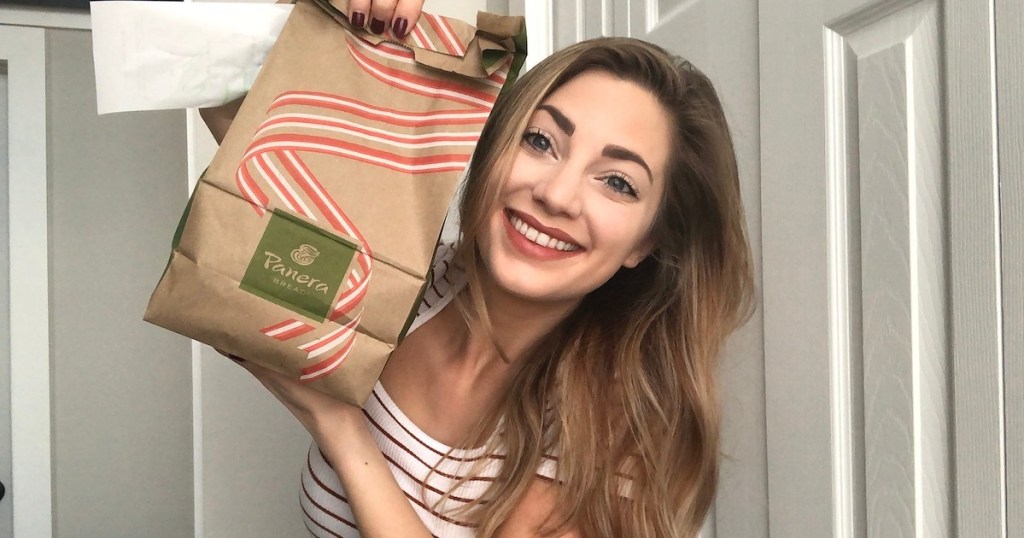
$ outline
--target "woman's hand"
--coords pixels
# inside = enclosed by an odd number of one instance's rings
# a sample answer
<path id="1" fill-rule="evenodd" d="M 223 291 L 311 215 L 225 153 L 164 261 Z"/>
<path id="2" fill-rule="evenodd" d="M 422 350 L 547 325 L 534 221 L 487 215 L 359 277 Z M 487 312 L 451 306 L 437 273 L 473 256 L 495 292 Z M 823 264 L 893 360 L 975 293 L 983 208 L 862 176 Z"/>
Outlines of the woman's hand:
<path id="1" fill-rule="evenodd" d="M 431 534 L 412 507 L 405 493 L 399 486 L 387 462 L 369 431 L 361 409 L 339 401 L 295 380 L 249 361 L 225 354 L 251 373 L 300 420 L 309 432 L 340 480 L 363 536 L 400 536 L 404 538 L 429 538 Z"/>
<path id="2" fill-rule="evenodd" d="M 366 27 L 375 34 L 382 34 L 390 28 L 396 36 L 403 37 L 417 24 L 425 0 L 349 0 L 347 12 L 351 23 L 356 27 Z M 334 2 L 338 5 L 343 2 Z"/>
<path id="3" fill-rule="evenodd" d="M 252 374 L 297 418 L 310 433 L 320 447 L 329 447 L 344 443 L 351 433 L 345 433 L 352 427 L 362 427 L 362 409 L 335 399 L 296 380 L 241 358 L 225 354 Z"/>

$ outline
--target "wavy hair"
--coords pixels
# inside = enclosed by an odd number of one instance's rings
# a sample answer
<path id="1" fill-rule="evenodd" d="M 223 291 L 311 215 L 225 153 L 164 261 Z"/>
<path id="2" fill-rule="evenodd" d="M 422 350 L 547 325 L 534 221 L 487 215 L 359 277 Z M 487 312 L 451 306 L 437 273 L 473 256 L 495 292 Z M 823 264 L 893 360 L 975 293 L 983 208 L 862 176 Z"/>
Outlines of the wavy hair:
<path id="1" fill-rule="evenodd" d="M 725 337 L 746 320 L 752 309 L 753 282 L 750 251 L 746 236 L 734 148 L 720 101 L 709 79 L 694 66 L 649 43 L 629 38 L 601 38 L 572 45 L 543 60 L 500 97 L 482 134 L 460 200 L 461 238 L 455 257 L 467 271 L 468 287 L 458 300 L 465 316 L 490 331 L 490 322 L 481 293 L 481 265 L 477 244 L 499 202 L 500 195 L 531 113 L 549 95 L 579 74 L 597 69 L 638 85 L 653 94 L 670 117 L 673 137 L 663 197 L 651 231 L 656 248 L 634 269 L 620 269 L 609 281 L 587 295 L 571 313 L 515 362 L 504 396 L 482 423 L 473 440 L 505 455 L 500 474 L 470 510 L 481 537 L 493 536 L 524 495 L 545 455 L 557 454 L 557 506 L 545 527 L 549 533 L 575 526 L 586 536 L 695 537 L 714 498 L 718 472 L 720 415 L 715 378 L 717 358 Z M 481 434 L 497 427 L 493 435 Z"/>

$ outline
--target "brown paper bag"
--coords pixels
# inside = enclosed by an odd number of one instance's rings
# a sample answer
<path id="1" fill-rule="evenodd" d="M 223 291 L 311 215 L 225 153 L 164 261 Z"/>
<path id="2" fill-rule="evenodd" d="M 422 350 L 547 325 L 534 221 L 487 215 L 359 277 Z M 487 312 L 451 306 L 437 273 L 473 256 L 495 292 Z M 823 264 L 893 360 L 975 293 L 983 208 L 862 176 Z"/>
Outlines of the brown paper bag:
<path id="1" fill-rule="evenodd" d="M 403 337 L 424 286 L 447 207 L 493 103 L 505 83 L 517 74 L 526 50 L 522 18 L 479 14 L 476 28 L 456 20 L 425 14 L 404 40 L 352 29 L 344 15 L 325 0 L 301 0 L 297 4 L 215 157 L 196 188 L 175 237 L 170 262 L 148 305 L 146 320 L 313 385 L 317 389 L 354 404 L 364 404 L 391 351 Z"/>

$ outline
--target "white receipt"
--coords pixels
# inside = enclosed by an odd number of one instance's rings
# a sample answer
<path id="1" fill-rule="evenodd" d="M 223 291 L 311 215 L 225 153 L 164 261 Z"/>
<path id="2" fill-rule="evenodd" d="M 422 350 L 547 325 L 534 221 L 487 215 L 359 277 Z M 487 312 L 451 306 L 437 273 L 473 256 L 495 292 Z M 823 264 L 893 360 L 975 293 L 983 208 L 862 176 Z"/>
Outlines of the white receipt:
<path id="1" fill-rule="evenodd" d="M 292 8 L 290 4 L 251 3 L 100 1 L 90 3 L 97 92 L 97 107 L 100 114 L 123 111 L 167 109 L 212 106 L 225 103 L 245 94 L 251 86 L 266 56 L 280 32 Z"/>

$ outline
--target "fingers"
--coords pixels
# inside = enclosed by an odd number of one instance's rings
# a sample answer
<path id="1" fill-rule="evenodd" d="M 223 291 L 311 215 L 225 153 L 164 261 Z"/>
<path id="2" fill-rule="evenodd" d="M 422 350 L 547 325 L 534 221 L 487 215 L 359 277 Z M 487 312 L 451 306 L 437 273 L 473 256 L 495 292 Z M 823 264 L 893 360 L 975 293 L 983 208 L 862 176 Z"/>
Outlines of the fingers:
<path id="1" fill-rule="evenodd" d="M 373 0 L 370 10 L 368 26 L 371 32 L 378 34 L 382 34 L 390 27 L 397 2 L 397 0 Z"/>
<path id="2" fill-rule="evenodd" d="M 231 354 L 220 349 L 214 348 L 216 352 L 236 362 L 240 364 L 247 362 L 242 358 Z"/>
<path id="3" fill-rule="evenodd" d="M 404 37 L 417 22 L 421 13 L 424 0 L 350 0 L 348 17 L 352 25 L 359 28 L 365 27 L 375 34 L 382 34 L 389 29 L 398 37 Z"/>
<path id="4" fill-rule="evenodd" d="M 396 36 L 403 37 L 415 26 L 420 16 L 424 2 L 424 0 L 398 0 L 397 4 L 393 10 L 392 27 Z"/>
<path id="5" fill-rule="evenodd" d="M 371 0 L 350 0 L 349 5 L 349 10 L 348 15 L 350 23 L 357 28 L 363 28 L 366 24 L 368 19 L 367 15 L 369 14 L 371 5 Z"/>
<path id="6" fill-rule="evenodd" d="M 237 363 L 255 377 L 272 395 L 286 406 L 308 429 L 310 425 L 311 408 L 316 399 L 324 397 L 312 389 L 302 386 L 297 382 L 273 370 L 215 348 L 217 352 Z"/>

